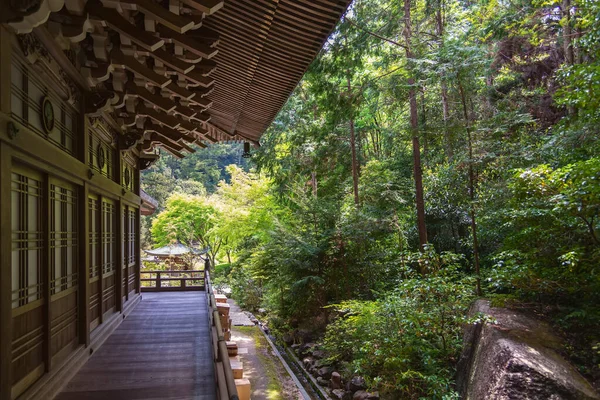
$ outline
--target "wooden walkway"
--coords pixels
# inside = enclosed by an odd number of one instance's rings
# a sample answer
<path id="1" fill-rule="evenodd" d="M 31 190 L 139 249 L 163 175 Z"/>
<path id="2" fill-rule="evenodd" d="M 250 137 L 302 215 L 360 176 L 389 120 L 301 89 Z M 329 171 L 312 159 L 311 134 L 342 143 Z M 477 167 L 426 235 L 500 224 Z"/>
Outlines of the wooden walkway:
<path id="1" fill-rule="evenodd" d="M 117 329 L 91 358 L 55 399 L 60 400 L 72 400 L 103 399 L 114 400 L 137 399 L 215 399 L 214 365 L 212 360 L 210 332 L 208 324 L 206 297 L 205 292 L 156 292 L 143 294 L 143 299 Z"/>

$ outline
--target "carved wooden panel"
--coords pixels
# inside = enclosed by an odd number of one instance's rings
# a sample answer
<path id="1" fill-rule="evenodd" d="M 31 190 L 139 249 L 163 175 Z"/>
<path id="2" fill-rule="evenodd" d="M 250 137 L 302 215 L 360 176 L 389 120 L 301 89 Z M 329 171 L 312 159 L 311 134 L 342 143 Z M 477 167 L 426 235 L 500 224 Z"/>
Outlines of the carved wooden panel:
<path id="1" fill-rule="evenodd" d="M 115 178 L 114 166 L 115 162 L 116 152 L 111 144 L 107 143 L 106 139 L 101 137 L 95 130 L 89 129 L 89 144 L 88 148 L 89 158 L 89 166 L 94 170 L 104 176 L 112 180 L 116 179 Z"/>
<path id="2" fill-rule="evenodd" d="M 52 357 L 58 356 L 61 359 L 68 355 L 69 351 L 77 345 L 78 331 L 78 312 L 77 301 L 78 299 L 76 287 L 63 292 L 58 296 L 52 300 L 50 311 L 50 318 L 51 324 L 50 329 L 51 335 L 50 348 Z"/>
<path id="3" fill-rule="evenodd" d="M 18 122 L 46 139 L 70 155 L 75 155 L 78 127 L 77 122 L 79 118 L 78 110 L 58 95 L 30 65 L 15 54 L 11 62 L 11 116 Z"/>

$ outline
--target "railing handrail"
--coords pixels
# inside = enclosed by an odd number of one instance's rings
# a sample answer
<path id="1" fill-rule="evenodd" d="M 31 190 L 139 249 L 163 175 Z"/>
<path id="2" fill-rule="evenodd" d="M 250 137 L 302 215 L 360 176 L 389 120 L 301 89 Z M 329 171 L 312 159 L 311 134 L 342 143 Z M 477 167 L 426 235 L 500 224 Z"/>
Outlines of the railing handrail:
<path id="1" fill-rule="evenodd" d="M 239 400 L 237 389 L 230 362 L 227 346 L 218 313 L 216 301 L 210 279 L 209 271 L 205 272 L 205 282 L 207 297 L 207 302 L 209 310 L 209 320 L 211 327 L 211 334 L 217 336 L 212 338 L 217 344 L 217 349 L 213 348 L 213 352 L 217 351 L 213 356 L 216 369 L 217 393 L 226 391 L 228 400 Z M 221 375 L 218 370 L 220 362 L 223 371 Z M 214 331 L 212 327 L 215 327 Z"/>
<path id="2" fill-rule="evenodd" d="M 206 271 L 202 270 L 154 270 L 150 271 L 144 270 L 140 270 L 141 275 L 142 274 L 155 273 L 168 273 L 166 274 L 173 273 L 203 273 Z"/>
<path id="3" fill-rule="evenodd" d="M 165 270 L 161 271 L 157 270 L 145 271 L 140 271 L 140 281 L 144 284 L 142 287 L 142 291 L 172 291 L 201 290 L 205 290 L 205 282 L 206 277 L 205 270 Z M 179 282 L 179 286 L 172 286 L 171 282 Z M 155 284 L 151 285 L 145 285 L 150 282 Z"/>

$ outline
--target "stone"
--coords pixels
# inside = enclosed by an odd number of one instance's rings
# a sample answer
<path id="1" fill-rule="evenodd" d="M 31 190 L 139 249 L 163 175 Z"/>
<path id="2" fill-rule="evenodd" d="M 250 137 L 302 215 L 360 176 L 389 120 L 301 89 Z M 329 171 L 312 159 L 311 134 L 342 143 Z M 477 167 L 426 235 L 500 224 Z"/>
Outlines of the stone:
<path id="1" fill-rule="evenodd" d="M 317 378 L 317 384 L 319 384 L 321 386 L 327 387 L 329 384 L 329 380 L 324 378 L 320 376 L 318 377 Z"/>
<path id="2" fill-rule="evenodd" d="M 319 377 L 321 377 L 328 380 L 329 378 L 330 380 L 333 370 L 333 368 L 328 366 L 324 366 L 326 367 L 319 368 L 317 373 Z"/>
<path id="3" fill-rule="evenodd" d="M 342 389 L 335 389 L 331 391 L 331 393 L 332 399 L 337 400 L 343 400 L 344 398 L 345 391 Z"/>
<path id="4" fill-rule="evenodd" d="M 331 375 L 330 382 L 330 386 L 332 390 L 340 389 L 342 388 L 342 384 L 341 375 L 337 372 L 333 372 Z"/>
<path id="5" fill-rule="evenodd" d="M 290 345 L 294 342 L 294 339 L 292 335 L 288 332 L 288 333 L 283 334 L 282 339 L 285 344 L 289 346 Z"/>
<path id="6" fill-rule="evenodd" d="M 309 369 L 310 367 L 314 366 L 314 364 L 315 360 L 311 357 L 305 357 L 302 362 L 305 369 Z"/>
<path id="7" fill-rule="evenodd" d="M 369 393 L 363 390 L 359 390 L 354 393 L 352 399 L 355 400 L 367 400 L 369 397 Z"/>
<path id="8" fill-rule="evenodd" d="M 380 396 L 379 397 L 379 392 L 375 391 L 377 392 L 369 393 L 369 398 L 368 396 L 367 400 L 379 400 Z"/>
<path id="9" fill-rule="evenodd" d="M 553 332 L 549 325 L 519 312 L 503 308 L 493 308 L 487 300 L 479 300 L 474 303 L 469 312 L 469 316 L 486 315 L 480 322 L 466 326 L 464 332 L 464 347 L 457 366 L 457 389 L 464 400 L 488 399 L 493 400 L 514 400 L 537 399 L 560 400 L 599 400 L 600 398 L 593 388 L 572 365 L 560 356 L 561 341 Z"/>
<path id="10" fill-rule="evenodd" d="M 350 381 L 348 384 L 348 389 L 353 392 L 359 391 L 362 390 L 366 390 L 366 383 L 363 377 L 358 376 L 354 376 Z"/>
<path id="11" fill-rule="evenodd" d="M 325 358 L 325 352 L 321 350 L 313 350 L 312 355 L 313 357 L 317 359 L 321 359 Z"/>
<path id="12" fill-rule="evenodd" d="M 302 357 L 309 356 L 309 355 L 312 356 L 313 349 L 316 345 L 313 343 L 305 343 L 307 344 L 303 344 L 300 348 L 299 353 Z"/>

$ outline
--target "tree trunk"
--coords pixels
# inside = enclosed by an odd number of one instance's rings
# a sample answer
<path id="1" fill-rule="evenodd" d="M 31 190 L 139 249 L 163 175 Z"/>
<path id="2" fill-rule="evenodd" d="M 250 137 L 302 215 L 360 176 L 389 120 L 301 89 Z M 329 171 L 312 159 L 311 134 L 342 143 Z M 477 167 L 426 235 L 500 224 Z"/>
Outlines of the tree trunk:
<path id="1" fill-rule="evenodd" d="M 353 181 L 354 201 L 356 206 L 359 207 L 359 199 L 358 184 L 359 176 L 357 155 L 356 148 L 356 142 L 355 131 L 354 118 L 351 110 L 350 122 L 349 120 L 350 130 L 350 141 L 352 157 L 352 173 Z M 347 76 L 348 96 L 352 96 L 351 88 L 351 84 L 349 75 Z"/>
<path id="2" fill-rule="evenodd" d="M 469 182 L 468 190 L 469 192 L 470 204 L 471 228 L 473 240 L 473 246 L 474 264 L 476 276 L 476 292 L 478 296 L 482 296 L 480 277 L 480 266 L 478 242 L 476 217 L 475 204 L 474 206 L 476 181 L 473 165 L 473 149 L 470 125 L 470 118 L 467 109 L 466 98 L 462 84 L 459 83 L 459 92 L 460 92 L 466 126 L 468 144 L 469 160 L 468 164 Z"/>
<path id="3" fill-rule="evenodd" d="M 409 90 L 409 96 L 410 116 L 412 135 L 413 157 L 413 170 L 415 182 L 416 195 L 417 223 L 419 238 L 420 251 L 424 251 L 424 247 L 427 243 L 427 233 L 425 219 L 424 194 L 423 193 L 422 174 L 419 135 L 418 126 L 418 112 L 414 78 L 410 77 L 408 80 Z M 408 60 L 413 58 L 411 47 L 411 40 L 412 36 L 411 29 L 411 15 L 410 0 L 404 0 L 405 24 L 403 32 L 406 44 L 406 56 Z"/>
<path id="4" fill-rule="evenodd" d="M 563 45 L 565 56 L 565 61 L 568 65 L 572 65 L 574 62 L 574 52 L 572 44 L 572 40 L 571 17 L 570 13 L 571 11 L 571 0 L 563 0 L 561 5 L 563 17 L 565 18 L 565 22 L 563 26 Z"/>
<path id="5" fill-rule="evenodd" d="M 445 74 L 441 71 L 441 98 L 443 115 L 444 133 L 446 155 L 449 161 L 453 158 L 453 149 L 450 134 L 448 128 L 449 114 L 448 93 L 448 89 L 445 80 Z M 440 47 L 443 47 L 444 41 L 444 21 L 442 11 L 442 4 L 440 4 L 436 14 L 436 32 L 440 39 Z"/>

